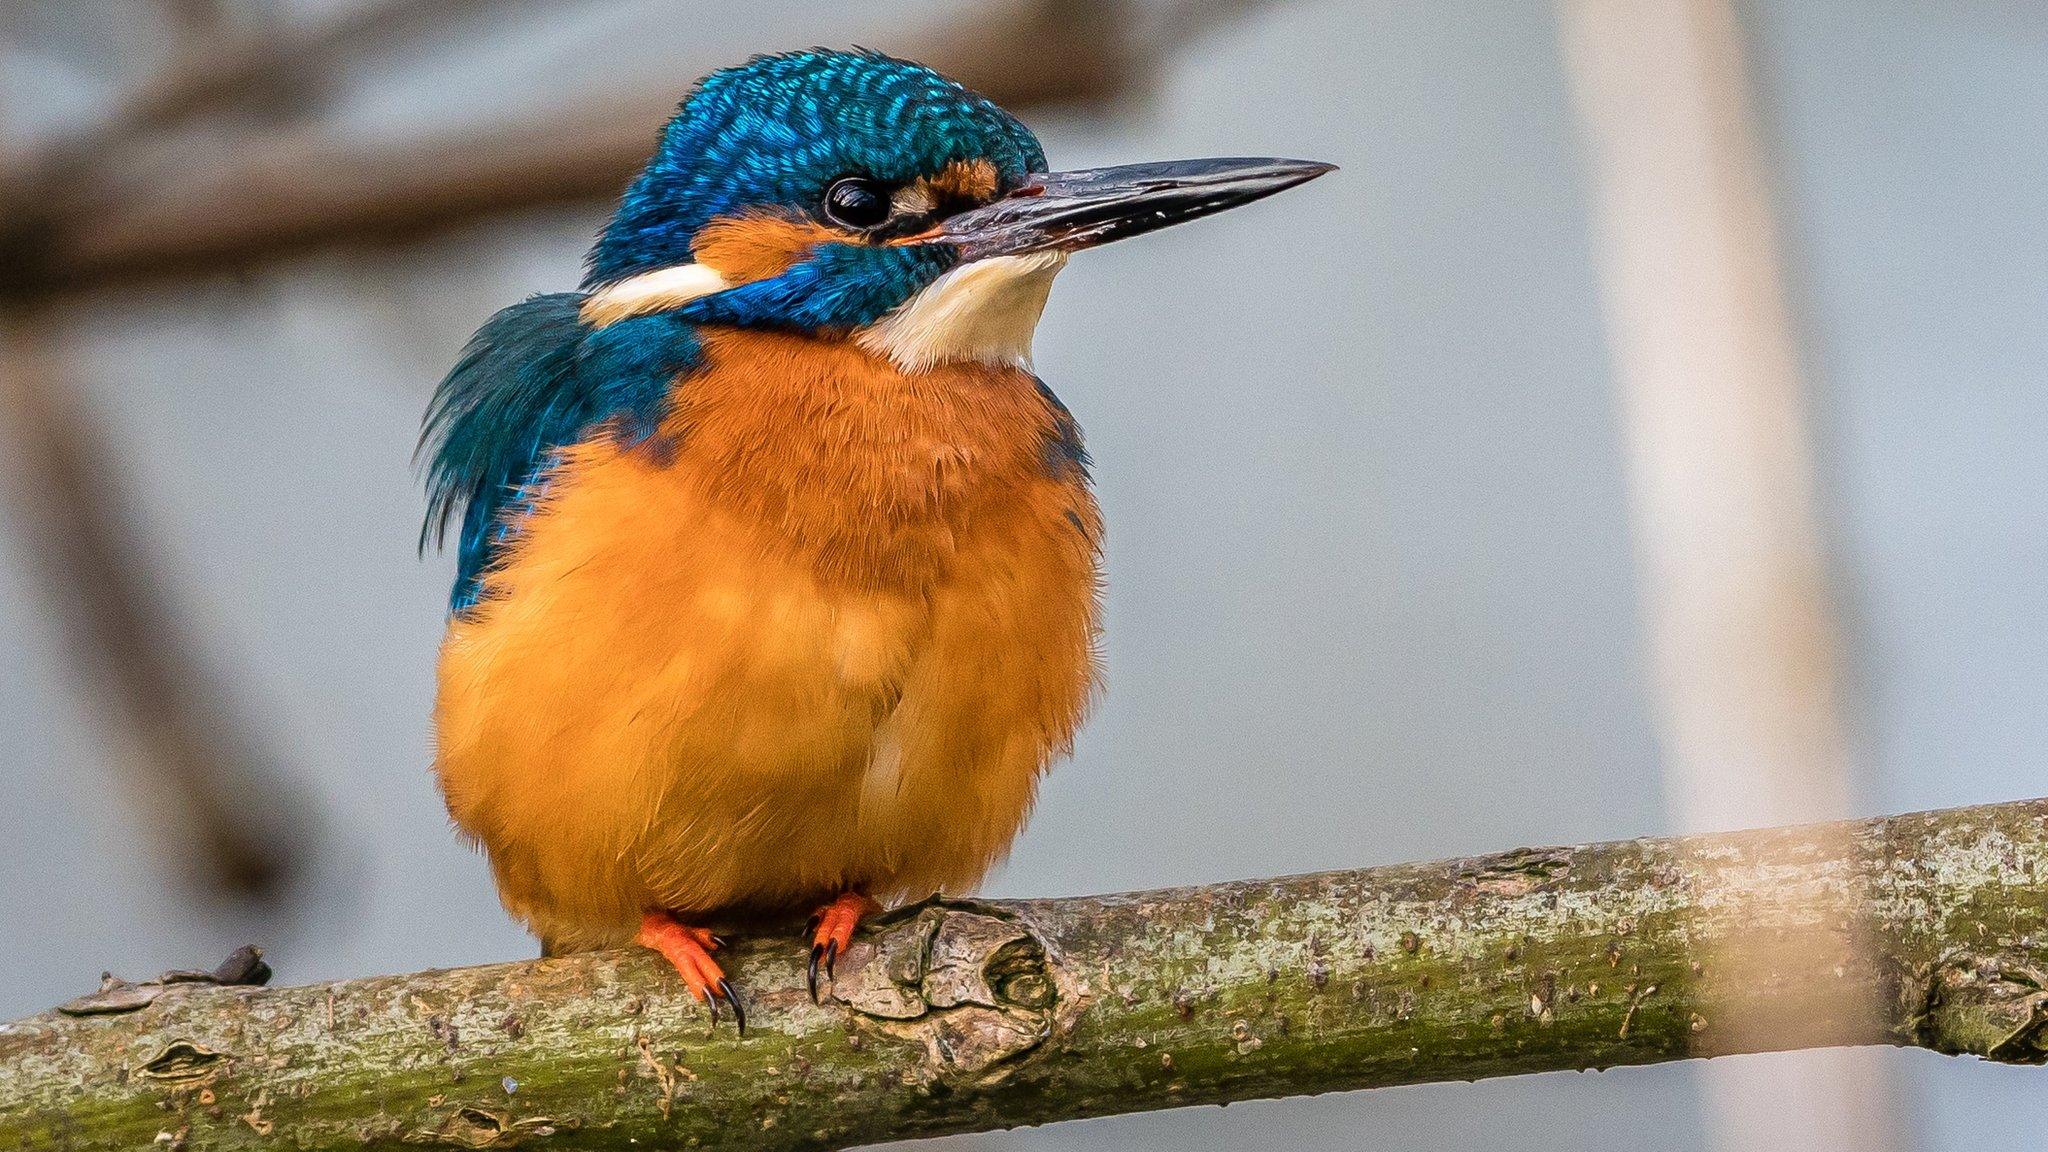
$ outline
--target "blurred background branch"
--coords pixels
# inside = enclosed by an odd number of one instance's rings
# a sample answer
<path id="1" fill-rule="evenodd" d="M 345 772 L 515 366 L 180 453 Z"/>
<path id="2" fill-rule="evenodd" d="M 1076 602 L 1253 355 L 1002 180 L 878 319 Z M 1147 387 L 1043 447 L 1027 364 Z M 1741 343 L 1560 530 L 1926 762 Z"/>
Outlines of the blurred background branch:
<path id="1" fill-rule="evenodd" d="M 0 204 L 15 205 L 0 241 L 0 295 L 82 290 L 135 278 L 212 271 L 334 243 L 395 240 L 485 215 L 614 196 L 648 153 L 658 125 L 675 109 L 684 80 L 721 63 L 713 58 L 677 62 L 671 75 L 653 88 L 593 92 L 527 120 L 401 140 L 362 140 L 321 121 L 315 97 L 342 57 L 437 31 L 482 6 L 474 0 L 445 0 L 431 4 L 369 4 L 309 32 L 225 35 L 125 101 L 111 118 L 79 139 L 63 141 L 0 185 Z M 1250 0 L 1152 6 L 1084 0 L 993 0 L 962 19 L 908 32 L 898 50 L 933 65 L 1010 108 L 1101 105 L 1145 84 L 1177 44 L 1258 6 Z M 253 114 L 293 106 L 294 114 L 259 119 Z M 194 120 L 215 131 L 189 133 Z"/>
<path id="2" fill-rule="evenodd" d="M 319 829 L 317 809 L 274 760 L 279 743 L 233 709 L 233 696 L 200 667 L 151 554 L 150 529 L 105 467 L 106 443 L 78 404 L 39 316 L 0 316 L 0 436 L 15 530 L 25 542 L 80 677 L 101 690 L 120 767 L 161 857 L 197 891 L 261 905 L 279 899 Z"/>
<path id="3" fill-rule="evenodd" d="M 1559 9 L 1573 92 L 1585 132 L 1596 251 L 1627 461 L 1642 614 L 1669 802 L 1683 830 L 1759 827 L 1844 817 L 1853 811 L 1848 740 L 1842 716 L 1843 645 L 1824 545 L 1803 376 L 1762 139 L 1741 29 L 1731 0 L 1564 0 Z M 1818 1152 L 1878 1152 L 1895 1146 L 1897 1085 L 1856 1053 L 1828 1053 L 1783 1070 L 1736 1063 L 1706 1069 L 1713 1147 L 1732 1152 L 1775 1144 Z M 1772 1020 L 1735 1016 L 1719 1026 L 1769 1030 Z"/>

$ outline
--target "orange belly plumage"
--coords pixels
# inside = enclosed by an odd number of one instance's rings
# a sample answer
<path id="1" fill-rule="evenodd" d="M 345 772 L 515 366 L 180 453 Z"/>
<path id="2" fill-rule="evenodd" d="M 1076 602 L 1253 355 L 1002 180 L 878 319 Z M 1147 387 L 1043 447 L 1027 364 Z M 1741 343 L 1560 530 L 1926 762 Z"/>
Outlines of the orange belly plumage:
<path id="1" fill-rule="evenodd" d="M 886 898 L 970 887 L 1004 854 L 1029 810 L 1041 772 L 1069 747 L 1096 680 L 1099 517 L 1079 465 L 1054 450 L 1066 416 L 1024 370 L 961 364 L 909 375 L 843 341 L 716 329 L 704 332 L 705 365 L 682 382 L 658 437 L 627 449 L 600 435 L 566 452 L 503 560 L 487 575 L 485 600 L 452 624 L 440 658 L 436 766 L 453 819 L 488 852 L 506 906 L 556 950 L 625 943 L 650 909 L 689 915 L 800 906 L 854 886 Z"/>

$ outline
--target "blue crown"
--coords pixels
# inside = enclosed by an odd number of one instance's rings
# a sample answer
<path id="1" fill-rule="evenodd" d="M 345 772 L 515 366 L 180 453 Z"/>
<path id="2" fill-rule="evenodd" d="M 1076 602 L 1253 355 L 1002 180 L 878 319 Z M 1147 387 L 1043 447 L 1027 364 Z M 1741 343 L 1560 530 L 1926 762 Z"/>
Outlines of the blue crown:
<path id="1" fill-rule="evenodd" d="M 994 103 L 921 65 L 866 51 L 842 52 L 818 50 L 756 57 L 745 65 L 712 73 L 687 97 L 662 134 L 656 155 L 623 196 L 619 209 L 589 254 L 585 287 L 594 287 L 645 271 L 689 261 L 692 238 L 707 222 L 742 210 L 778 207 L 809 212 L 835 178 L 855 172 L 896 183 L 936 173 L 955 161 L 986 160 L 993 164 L 1006 188 L 1046 166 L 1042 147 L 1029 130 Z"/>

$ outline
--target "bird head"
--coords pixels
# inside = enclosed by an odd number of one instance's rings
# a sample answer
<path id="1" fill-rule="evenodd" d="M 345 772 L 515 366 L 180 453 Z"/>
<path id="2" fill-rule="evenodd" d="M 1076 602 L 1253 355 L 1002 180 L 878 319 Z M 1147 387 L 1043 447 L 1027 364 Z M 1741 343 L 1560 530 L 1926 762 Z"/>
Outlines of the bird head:
<path id="1" fill-rule="evenodd" d="M 1051 173 L 1033 133 L 997 105 L 920 65 L 873 53 L 812 51 L 762 57 L 704 78 L 664 129 L 655 156 L 629 188 L 589 256 L 584 318 L 599 325 L 646 313 L 677 311 L 694 321 L 850 337 L 910 371 L 957 360 L 1023 363 L 1053 277 L 1072 252 L 1244 204 L 1330 171 L 1330 164 L 1274 159 L 1206 159 Z"/>

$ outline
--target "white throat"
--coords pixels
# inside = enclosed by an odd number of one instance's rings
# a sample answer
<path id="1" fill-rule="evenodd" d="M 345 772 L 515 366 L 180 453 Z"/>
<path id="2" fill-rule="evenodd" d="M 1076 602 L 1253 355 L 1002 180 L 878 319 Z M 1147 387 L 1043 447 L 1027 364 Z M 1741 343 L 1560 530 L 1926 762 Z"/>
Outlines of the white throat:
<path id="1" fill-rule="evenodd" d="M 1060 251 L 979 259 L 953 268 L 878 321 L 859 331 L 855 338 L 863 348 L 889 359 L 905 372 L 919 372 L 940 364 L 968 361 L 1029 368 L 1034 331 L 1043 311 L 1054 278 L 1068 258 Z"/>

